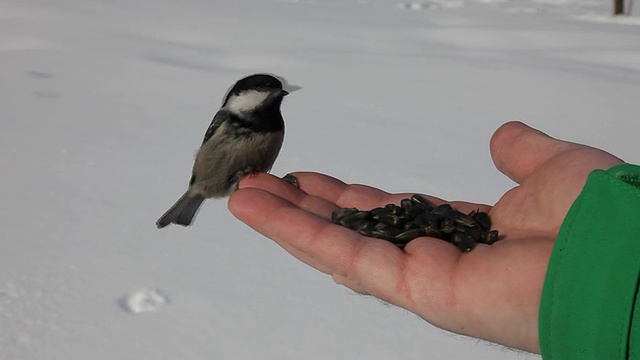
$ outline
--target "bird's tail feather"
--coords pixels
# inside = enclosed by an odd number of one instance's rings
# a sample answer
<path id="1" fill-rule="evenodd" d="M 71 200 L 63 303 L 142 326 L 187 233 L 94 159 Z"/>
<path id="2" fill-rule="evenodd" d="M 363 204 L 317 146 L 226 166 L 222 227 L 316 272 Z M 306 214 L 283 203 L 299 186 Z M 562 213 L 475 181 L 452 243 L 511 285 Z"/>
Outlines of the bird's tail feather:
<path id="1" fill-rule="evenodd" d="M 197 212 L 205 198 L 200 195 L 191 195 L 187 191 L 172 207 L 159 218 L 156 224 L 159 229 L 167 226 L 172 223 L 184 226 L 187 226 L 191 224 Z"/>

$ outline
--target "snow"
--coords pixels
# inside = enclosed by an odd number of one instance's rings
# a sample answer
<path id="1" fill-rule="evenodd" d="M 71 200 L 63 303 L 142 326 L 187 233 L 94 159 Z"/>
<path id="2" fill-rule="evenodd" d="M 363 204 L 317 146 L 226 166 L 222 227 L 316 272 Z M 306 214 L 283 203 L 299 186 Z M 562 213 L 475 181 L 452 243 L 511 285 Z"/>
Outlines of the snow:
<path id="1" fill-rule="evenodd" d="M 121 299 L 120 304 L 123 309 L 133 314 L 137 314 L 158 311 L 161 307 L 169 302 L 169 299 L 159 291 L 155 289 L 139 289 L 126 296 Z"/>
<path id="2" fill-rule="evenodd" d="M 536 358 L 440 331 L 409 312 L 351 292 L 305 266 L 231 216 L 224 201 L 206 201 L 193 227 L 156 230 L 154 222 L 185 189 L 195 151 L 227 88 L 244 75 L 257 72 L 275 73 L 304 88 L 285 98 L 283 109 L 287 130 L 285 144 L 272 172 L 281 175 L 297 170 L 321 171 L 350 182 L 367 183 L 393 192 L 416 191 L 447 198 L 492 203 L 513 184 L 494 169 L 487 149 L 490 136 L 501 123 L 516 117 L 555 136 L 604 148 L 630 162 L 637 162 L 638 104 L 640 89 L 640 31 L 638 17 L 610 18 L 610 2 L 567 0 L 473 0 L 445 1 L 333 0 L 161 1 L 141 0 L 0 0 L 0 168 L 4 169 L 0 182 L 0 360 L 149 359 L 242 359 L 247 358 L 338 359 L 505 359 Z"/>

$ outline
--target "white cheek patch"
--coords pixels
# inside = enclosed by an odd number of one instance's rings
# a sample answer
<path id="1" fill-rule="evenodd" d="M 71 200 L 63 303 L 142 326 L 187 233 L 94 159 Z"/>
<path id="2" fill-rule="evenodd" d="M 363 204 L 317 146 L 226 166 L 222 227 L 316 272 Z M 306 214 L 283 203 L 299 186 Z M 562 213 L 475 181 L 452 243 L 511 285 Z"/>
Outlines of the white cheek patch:
<path id="1" fill-rule="evenodd" d="M 249 90 L 241 93 L 240 95 L 234 95 L 229 98 L 226 107 L 231 111 L 237 113 L 248 112 L 253 110 L 260 105 L 268 98 L 269 94 L 268 92 L 261 92 L 253 90 Z"/>

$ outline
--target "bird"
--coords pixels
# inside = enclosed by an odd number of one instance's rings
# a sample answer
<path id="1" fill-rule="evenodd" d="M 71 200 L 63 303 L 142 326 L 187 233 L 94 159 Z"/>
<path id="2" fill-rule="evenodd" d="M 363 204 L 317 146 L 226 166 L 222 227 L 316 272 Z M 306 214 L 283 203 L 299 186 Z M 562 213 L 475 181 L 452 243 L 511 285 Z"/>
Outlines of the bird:
<path id="1" fill-rule="evenodd" d="M 284 97 L 301 87 L 289 84 L 281 77 L 270 74 L 253 74 L 237 81 L 227 92 L 220 108 L 214 116 L 205 134 L 201 145 L 196 154 L 187 191 L 155 222 L 158 230 L 172 224 L 187 226 L 191 225 L 204 199 L 225 197 L 238 188 L 238 183 L 243 176 L 260 172 L 269 172 L 279 154 L 284 138 L 284 121 L 280 108 Z"/>

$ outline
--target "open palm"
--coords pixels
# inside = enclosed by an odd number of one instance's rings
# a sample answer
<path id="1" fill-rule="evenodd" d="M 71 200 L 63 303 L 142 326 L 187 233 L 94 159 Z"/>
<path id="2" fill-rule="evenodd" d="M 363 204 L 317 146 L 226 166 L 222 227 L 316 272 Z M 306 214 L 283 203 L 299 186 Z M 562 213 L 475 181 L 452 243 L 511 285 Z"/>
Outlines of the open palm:
<path id="1" fill-rule="evenodd" d="M 492 246 L 480 244 L 471 252 L 462 254 L 453 245 L 434 238 L 423 237 L 413 240 L 402 250 L 385 241 L 362 236 L 356 232 L 331 223 L 330 214 L 338 207 L 353 207 L 369 209 L 389 203 L 397 203 L 413 193 L 391 194 L 365 185 L 348 185 L 334 178 L 316 173 L 296 173 L 300 186 L 300 190 L 272 176 L 264 174 L 243 179 L 240 188 L 230 198 L 229 207 L 233 214 L 256 230 L 275 241 L 295 257 L 322 272 L 331 275 L 336 282 L 360 293 L 372 295 L 416 313 L 430 323 L 447 330 L 538 353 L 538 312 L 546 268 L 560 226 L 569 208 L 583 187 L 588 173 L 595 169 L 607 169 L 623 161 L 603 151 L 551 138 L 518 122 L 504 124 L 491 139 L 491 153 L 497 168 L 519 184 L 508 192 L 493 206 L 454 201 L 449 203 L 463 212 L 479 209 L 490 213 L 494 226 L 504 237 Z M 446 201 L 429 197 L 436 205 Z"/>

